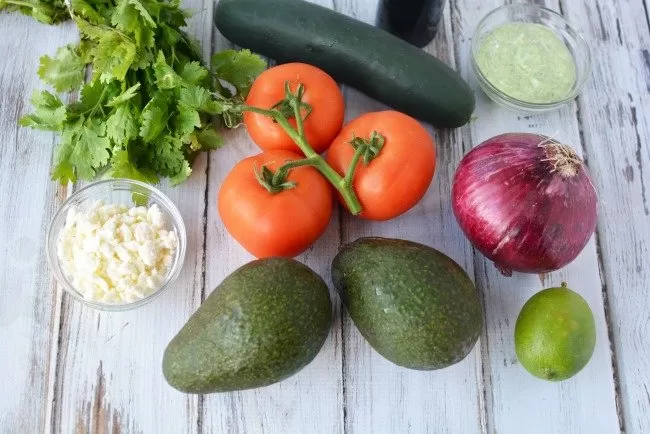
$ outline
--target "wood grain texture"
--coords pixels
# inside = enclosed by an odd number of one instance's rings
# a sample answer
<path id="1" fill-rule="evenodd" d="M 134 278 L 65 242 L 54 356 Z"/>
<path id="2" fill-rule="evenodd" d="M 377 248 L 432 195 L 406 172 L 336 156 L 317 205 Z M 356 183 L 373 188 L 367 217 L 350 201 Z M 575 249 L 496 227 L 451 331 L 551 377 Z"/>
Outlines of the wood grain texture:
<path id="1" fill-rule="evenodd" d="M 488 432 L 511 433 L 591 433 L 595 432 L 612 433 L 618 431 L 612 368 L 595 243 L 593 238 L 579 257 L 562 271 L 540 276 L 515 273 L 514 277 L 504 278 L 487 259 L 477 252 L 475 257 L 476 279 L 483 294 L 486 316 L 486 337 L 483 341 L 483 353 L 485 370 Z M 521 307 L 535 293 L 550 286 L 558 286 L 563 281 L 585 298 L 594 312 L 597 326 L 597 345 L 591 361 L 579 375 L 563 383 L 550 383 L 534 378 L 518 363 L 514 349 L 514 326 Z M 484 1 L 478 8 L 472 0 L 457 0 L 452 2 L 456 49 L 463 74 L 475 90 L 477 98 L 476 119 L 464 132 L 466 151 L 498 133 L 523 131 L 551 135 L 568 144 L 581 154 L 580 135 L 575 102 L 557 111 L 533 116 L 520 115 L 502 108 L 487 99 L 480 89 L 473 73 L 469 71 L 471 39 L 473 30 L 483 16 L 504 3 L 500 1 Z M 545 6 L 558 10 L 558 2 L 546 1 Z"/>
<path id="2" fill-rule="evenodd" d="M 338 300 L 332 292 L 335 319 L 330 335 L 316 359 L 299 373 L 279 383 L 263 388 L 238 392 L 208 395 L 203 398 L 203 426 L 205 432 L 226 433 L 343 433 L 343 387 L 342 382 L 340 318 Z M 237 162 L 246 157 L 260 152 L 243 127 L 226 134 L 228 146 L 211 154 L 208 187 L 208 223 L 206 253 L 206 296 L 210 293 L 227 275 L 254 258 L 239 245 L 226 231 L 216 210 L 216 199 L 219 187 L 227 174 Z M 321 275 L 330 286 L 329 271 L 331 260 L 339 247 L 339 230 L 338 219 L 335 213 L 324 236 L 305 253 L 296 258 Z M 214 51 L 230 48 L 229 44 L 215 30 Z M 329 4 L 321 1 L 324 6 Z"/>
<path id="3" fill-rule="evenodd" d="M 595 184 L 601 195 L 599 211 L 599 238 L 605 284 L 602 289 L 609 299 L 609 315 L 620 382 L 621 406 L 625 431 L 629 433 L 650 433 L 650 353 L 648 349 L 650 342 L 650 299 L 647 292 L 650 287 L 650 204 L 648 196 L 650 185 L 650 30 L 646 8 L 641 0 L 577 2 L 562 0 L 564 14 L 571 20 L 579 23 L 592 48 L 593 65 L 591 81 L 579 99 L 579 117 L 583 126 L 582 133 Z"/>
<path id="4" fill-rule="evenodd" d="M 17 433 L 43 432 L 47 425 L 49 403 L 47 399 L 52 365 L 51 353 L 56 354 L 58 327 L 58 298 L 46 263 L 45 234 L 55 208 L 56 185 L 49 181 L 50 162 L 55 139 L 53 134 L 20 128 L 16 122 L 21 116 L 31 111 L 29 100 L 34 90 L 41 87 L 36 71 L 40 54 L 53 53 L 59 46 L 75 40 L 73 26 L 46 27 L 25 16 L 0 12 L 0 58 L 4 59 L 0 64 L 0 222 L 0 349 L 0 381 L 2 388 L 0 395 L 0 432 Z"/>
<path id="5" fill-rule="evenodd" d="M 42 86 L 36 75 L 39 57 L 78 37 L 73 25 L 45 26 L 25 16 L 0 12 L 0 56 L 11 61 L 0 62 L 0 248 L 0 433 L 59 433 L 345 433 L 585 433 L 650 433 L 650 413 L 649 288 L 650 189 L 650 28 L 647 8 L 642 0 L 535 0 L 563 13 L 582 30 L 592 46 L 594 59 L 593 78 L 577 102 L 548 115 L 526 116 L 507 111 L 486 100 L 469 69 L 469 44 L 474 27 L 488 11 L 510 0 L 449 0 L 437 38 L 426 50 L 459 69 L 477 93 L 477 120 L 455 131 L 429 129 L 437 141 L 438 165 L 435 179 L 423 201 L 409 213 L 389 223 L 368 223 L 341 213 L 334 216 L 324 237 L 298 259 L 319 273 L 331 287 L 330 264 L 340 245 L 368 235 L 404 238 L 428 244 L 450 255 L 476 280 L 485 308 L 485 331 L 474 351 L 460 364 L 437 372 L 419 372 L 398 368 L 374 352 L 358 332 L 333 291 L 334 321 L 330 337 L 315 361 L 294 377 L 264 389 L 193 397 L 177 392 L 166 384 L 160 368 L 164 347 L 208 293 L 235 269 L 253 259 L 226 232 L 215 209 L 219 184 L 237 161 L 258 151 L 243 128 L 226 133 L 227 146 L 197 160 L 191 180 L 177 188 L 162 187 L 181 210 L 190 240 L 184 270 L 173 288 L 150 304 L 133 312 L 105 313 L 93 311 L 60 294 L 45 262 L 45 235 L 51 216 L 68 192 L 48 180 L 54 135 L 16 127 L 17 118 L 29 111 L 29 94 Z M 463 237 L 452 214 L 449 199 L 453 172 L 465 152 L 493 135 L 513 131 L 529 131 L 555 135 L 585 156 L 600 196 L 598 234 L 575 262 L 557 274 L 502 277 Z M 513 345 L 514 322 L 523 304 L 533 293 L 565 280 L 588 300 L 597 320 L 597 347 L 590 364 L 576 377 L 560 384 L 533 379 L 517 362 Z M 195 12 L 190 31 L 202 42 L 204 55 L 229 46 L 212 27 L 212 1 L 188 0 L 183 4 Z M 378 0 L 312 0 L 373 24 Z M 345 86 L 348 121 L 361 113 L 386 107 Z M 616 405 L 616 372 L 620 385 L 620 402 Z"/>
<path id="6" fill-rule="evenodd" d="M 180 188 L 169 188 L 163 185 L 162 189 L 179 208 L 187 229 L 188 248 L 183 269 L 177 281 L 160 298 L 137 310 L 119 313 L 100 312 L 85 307 L 68 297 L 64 297 L 62 308 L 60 346 L 58 355 L 51 426 L 53 432 L 67 433 L 168 432 L 178 433 L 195 432 L 198 426 L 198 397 L 174 391 L 164 380 L 161 369 L 163 351 L 168 343 L 199 304 L 202 285 L 204 219 L 206 179 L 205 171 L 206 157 L 202 156 L 194 164 L 192 177 Z M 211 1 L 186 1 L 183 5 L 194 13 L 190 26 L 190 33 L 203 43 L 204 54 L 209 56 L 211 35 Z"/>
<path id="7" fill-rule="evenodd" d="M 346 386 L 346 432 L 358 434 L 369 433 L 472 433 L 486 432 L 483 414 L 482 372 L 479 343 L 462 363 L 437 371 L 417 371 L 401 368 L 389 362 L 373 350 L 357 330 L 346 312 L 343 318 L 344 348 L 344 379 Z M 453 258 L 472 276 L 473 266 L 471 249 L 460 233 L 453 216 L 449 199 L 453 172 L 462 156 L 459 131 L 434 130 L 426 126 L 437 142 L 437 168 L 434 180 L 422 201 L 409 212 L 391 222 L 373 223 L 346 215 L 342 219 L 342 243 L 349 243 L 362 236 L 379 236 L 412 240 L 435 247 Z M 450 64 L 454 65 L 454 49 L 448 9 L 435 42 L 426 49 Z M 349 87 L 344 87 L 347 106 L 346 119 L 350 120 L 365 112 L 387 108 Z M 337 1 L 337 10 L 366 22 L 375 23 L 377 1 Z"/>

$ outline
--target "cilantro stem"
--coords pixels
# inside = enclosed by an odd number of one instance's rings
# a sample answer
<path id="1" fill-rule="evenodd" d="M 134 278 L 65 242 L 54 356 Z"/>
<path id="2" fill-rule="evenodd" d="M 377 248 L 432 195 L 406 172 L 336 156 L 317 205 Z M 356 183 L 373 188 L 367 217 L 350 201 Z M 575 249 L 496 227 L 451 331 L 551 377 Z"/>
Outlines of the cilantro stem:
<path id="1" fill-rule="evenodd" d="M 98 101 L 95 105 L 90 111 L 89 118 L 92 118 L 96 112 L 98 108 L 101 109 L 102 103 L 106 95 L 107 89 L 105 86 L 102 90 L 102 92 Z M 103 113 L 103 108 L 102 111 Z"/>

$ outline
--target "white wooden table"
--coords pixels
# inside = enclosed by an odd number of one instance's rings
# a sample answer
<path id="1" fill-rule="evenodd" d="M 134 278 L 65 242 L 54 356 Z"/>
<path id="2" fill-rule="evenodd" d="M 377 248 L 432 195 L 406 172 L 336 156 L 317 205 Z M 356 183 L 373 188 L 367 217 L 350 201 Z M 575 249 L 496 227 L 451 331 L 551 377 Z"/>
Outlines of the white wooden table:
<path id="1" fill-rule="evenodd" d="M 333 218 L 326 235 L 300 259 L 329 280 L 329 264 L 340 245 L 370 234 L 422 241 L 449 254 L 475 278 L 484 305 L 485 327 L 479 343 L 463 362 L 442 371 L 420 372 L 397 368 L 370 349 L 334 296 L 335 320 L 329 339 L 315 361 L 293 378 L 266 388 L 244 392 L 198 396 L 180 394 L 165 383 L 160 366 L 165 346 L 205 297 L 227 274 L 252 258 L 226 234 L 216 211 L 216 193 L 225 175 L 236 161 L 257 151 L 244 130 L 227 133 L 227 147 L 197 159 L 191 179 L 180 187 L 164 189 L 180 208 L 188 230 L 189 248 L 183 272 L 174 288 L 148 306 L 126 313 L 102 313 L 86 308 L 63 294 L 51 275 L 45 261 L 45 232 L 55 210 L 72 190 L 49 181 L 54 135 L 17 127 L 17 119 L 30 110 L 29 97 L 40 85 L 36 72 L 39 57 L 78 37 L 74 25 L 46 26 L 18 14 L 0 13 L 0 260 L 0 433 L 195 433 L 502 433 L 650 433 L 650 52 L 648 7 L 643 0 L 549 0 L 536 2 L 560 11 L 581 29 L 593 48 L 593 76 L 577 102 L 550 114 L 524 117 L 499 108 L 482 95 L 468 68 L 470 36 L 482 15 L 505 2 L 498 0 L 449 0 L 441 30 L 427 50 L 463 73 L 477 93 L 476 121 L 455 131 L 431 130 L 438 143 L 438 167 L 434 183 L 421 203 L 409 213 L 392 222 L 371 224 L 340 214 Z M 560 272 L 544 275 L 521 275 L 505 278 L 466 242 L 455 221 L 450 207 L 450 180 L 461 157 L 473 146 L 494 135 L 514 130 L 552 134 L 576 148 L 586 159 L 600 196 L 598 232 L 577 260 Z M 534 379 L 517 363 L 513 345 L 513 326 L 521 306 L 533 293 L 565 280 L 587 299 L 597 319 L 597 346 L 591 362 L 577 377 L 559 384 Z M 185 6 L 195 12 L 190 31 L 201 40 L 205 56 L 229 46 L 212 25 L 213 0 L 185 0 Z M 324 5 L 367 22 L 374 22 L 378 0 L 317 0 Z M 348 119 L 383 106 L 344 85 Z"/>

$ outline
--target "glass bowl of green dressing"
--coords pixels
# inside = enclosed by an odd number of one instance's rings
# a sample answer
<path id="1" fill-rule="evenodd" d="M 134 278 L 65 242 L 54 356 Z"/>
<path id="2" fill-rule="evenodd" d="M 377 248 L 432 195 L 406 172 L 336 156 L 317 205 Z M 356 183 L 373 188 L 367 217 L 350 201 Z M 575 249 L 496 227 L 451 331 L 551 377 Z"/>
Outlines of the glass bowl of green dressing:
<path id="1" fill-rule="evenodd" d="M 480 86 L 491 99 L 508 108 L 526 112 L 543 112 L 557 108 L 574 99 L 584 87 L 591 71 L 591 57 L 588 42 L 561 15 L 551 10 L 532 4 L 512 4 L 495 9 L 482 19 L 473 34 L 471 51 L 472 66 Z"/>

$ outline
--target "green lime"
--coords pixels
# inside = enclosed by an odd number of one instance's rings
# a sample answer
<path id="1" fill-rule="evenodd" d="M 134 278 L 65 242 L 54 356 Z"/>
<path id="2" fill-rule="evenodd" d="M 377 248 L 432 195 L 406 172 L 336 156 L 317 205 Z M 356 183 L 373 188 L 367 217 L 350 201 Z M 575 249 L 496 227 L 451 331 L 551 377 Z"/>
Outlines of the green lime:
<path id="1" fill-rule="evenodd" d="M 525 304 L 520 313 L 515 326 L 515 348 L 517 356 L 522 365 L 534 376 L 551 381 L 559 381 L 567 379 L 578 373 L 589 362 L 594 350 L 596 337 L 595 324 L 592 312 L 588 304 L 580 295 L 566 287 L 566 283 L 562 283 L 562 287 L 545 289 L 531 297 Z"/>

